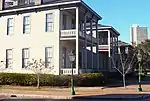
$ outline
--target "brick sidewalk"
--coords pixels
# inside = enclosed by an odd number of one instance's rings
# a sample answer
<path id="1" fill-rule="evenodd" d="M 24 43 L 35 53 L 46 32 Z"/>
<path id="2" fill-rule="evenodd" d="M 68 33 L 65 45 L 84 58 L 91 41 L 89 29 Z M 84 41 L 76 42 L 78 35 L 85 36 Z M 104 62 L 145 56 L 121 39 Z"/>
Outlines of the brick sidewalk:
<path id="1" fill-rule="evenodd" d="M 28 88 L 32 88 L 30 87 L 15 87 L 11 88 L 1 88 L 0 91 L 0 98 L 6 97 L 7 96 L 16 95 L 22 97 L 32 97 L 36 98 L 34 97 L 45 98 L 50 98 L 59 99 L 57 98 L 66 99 L 71 99 L 72 97 L 70 92 L 70 88 L 45 88 L 39 89 L 39 90 L 34 88 L 33 90 Z M 76 94 L 75 96 L 77 97 L 84 96 L 100 96 L 116 94 L 116 95 L 119 94 L 121 96 L 125 95 L 127 96 L 129 94 L 150 94 L 150 85 L 146 85 L 142 86 L 143 90 L 143 92 L 138 92 L 137 87 L 138 89 L 138 85 L 131 85 L 133 86 L 129 86 L 125 89 L 122 87 L 109 88 L 97 87 L 81 87 L 75 88 Z"/>

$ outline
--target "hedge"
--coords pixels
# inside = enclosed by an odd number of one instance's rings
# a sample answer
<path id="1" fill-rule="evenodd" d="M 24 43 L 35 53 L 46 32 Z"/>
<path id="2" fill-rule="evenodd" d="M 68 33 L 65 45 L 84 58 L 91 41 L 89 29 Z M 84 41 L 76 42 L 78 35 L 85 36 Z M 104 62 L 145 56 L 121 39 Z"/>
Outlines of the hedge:
<path id="1" fill-rule="evenodd" d="M 36 75 L 34 74 L 27 74 L 11 73 L 0 73 L 0 85 L 9 85 L 26 86 L 36 86 L 37 81 L 36 79 Z M 106 80 L 105 79 L 103 74 L 101 73 L 90 73 L 86 74 L 76 75 L 74 76 L 75 86 L 80 86 L 84 87 L 87 86 L 91 87 L 96 86 L 104 85 Z M 71 76 L 69 75 L 57 75 L 45 74 L 41 74 L 40 77 L 40 86 L 68 86 L 66 87 L 70 86 L 70 82 Z"/>

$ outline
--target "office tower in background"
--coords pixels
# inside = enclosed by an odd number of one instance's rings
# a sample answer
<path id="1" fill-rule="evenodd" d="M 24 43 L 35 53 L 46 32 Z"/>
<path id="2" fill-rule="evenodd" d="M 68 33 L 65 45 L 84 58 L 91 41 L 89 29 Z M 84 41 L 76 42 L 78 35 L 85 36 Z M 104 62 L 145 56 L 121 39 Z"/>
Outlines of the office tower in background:
<path id="1" fill-rule="evenodd" d="M 148 32 L 147 27 L 140 27 L 139 25 L 136 24 L 132 25 L 132 26 L 130 30 L 130 38 L 131 44 L 136 46 L 142 42 L 145 42 L 143 41 L 148 40 Z"/>

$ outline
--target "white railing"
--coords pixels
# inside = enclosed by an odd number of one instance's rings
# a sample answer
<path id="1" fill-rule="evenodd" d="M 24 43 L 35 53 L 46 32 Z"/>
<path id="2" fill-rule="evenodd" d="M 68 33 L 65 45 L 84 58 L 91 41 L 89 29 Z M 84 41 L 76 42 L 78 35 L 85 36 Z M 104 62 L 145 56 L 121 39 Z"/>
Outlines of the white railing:
<path id="1" fill-rule="evenodd" d="M 71 68 L 67 69 L 69 68 L 65 69 L 60 69 L 62 70 L 62 74 L 63 74 L 67 75 L 72 74 L 72 69 Z M 77 74 L 76 69 L 73 69 L 73 74 Z"/>
<path id="2" fill-rule="evenodd" d="M 61 30 L 61 37 L 75 37 L 76 35 L 76 30 L 74 29 L 70 29 L 68 30 Z M 90 42 L 93 38 L 93 42 L 97 42 L 96 38 L 92 37 L 90 36 L 92 35 L 86 34 L 87 41 L 88 40 L 90 40 Z M 83 32 L 79 31 L 79 36 L 83 38 L 85 38 L 85 34 Z"/>
<path id="3" fill-rule="evenodd" d="M 76 30 L 75 29 L 72 29 L 68 30 L 61 30 L 61 37 L 69 37 L 67 36 L 72 37 L 76 36 Z"/>
<path id="4" fill-rule="evenodd" d="M 109 46 L 107 45 L 99 45 L 99 49 L 100 51 L 104 51 L 109 50 Z"/>

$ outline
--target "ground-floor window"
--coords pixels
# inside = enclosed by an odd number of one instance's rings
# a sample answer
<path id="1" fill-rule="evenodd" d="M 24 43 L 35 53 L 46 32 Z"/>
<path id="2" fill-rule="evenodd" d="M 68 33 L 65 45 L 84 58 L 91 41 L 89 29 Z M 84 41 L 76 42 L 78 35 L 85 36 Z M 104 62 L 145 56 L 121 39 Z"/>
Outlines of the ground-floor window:
<path id="1" fill-rule="evenodd" d="M 7 49 L 6 52 L 6 68 L 11 68 L 12 67 L 12 63 L 13 55 L 12 49 Z"/>
<path id="2" fill-rule="evenodd" d="M 23 48 L 22 51 L 22 68 L 23 68 L 27 67 L 29 59 L 29 48 Z"/>
<path id="3" fill-rule="evenodd" d="M 53 65 L 53 47 L 46 47 L 45 50 L 45 68 L 52 67 Z"/>

